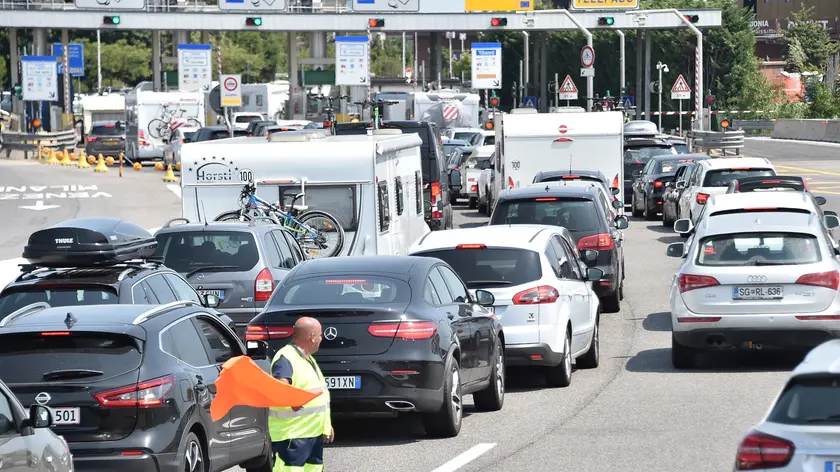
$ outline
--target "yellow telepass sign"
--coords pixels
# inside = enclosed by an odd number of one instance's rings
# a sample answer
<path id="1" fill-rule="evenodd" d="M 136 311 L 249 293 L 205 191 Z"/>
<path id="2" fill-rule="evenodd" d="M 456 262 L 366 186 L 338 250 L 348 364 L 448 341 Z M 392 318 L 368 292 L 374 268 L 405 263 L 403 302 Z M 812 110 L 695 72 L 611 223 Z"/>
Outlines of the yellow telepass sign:
<path id="1" fill-rule="evenodd" d="M 624 10 L 639 9 L 639 0 L 573 0 L 572 7 L 575 10 Z"/>
<path id="2" fill-rule="evenodd" d="M 534 11 L 534 2 L 537 0 L 465 0 L 465 12 L 492 11 L 490 12 L 503 11 Z"/>

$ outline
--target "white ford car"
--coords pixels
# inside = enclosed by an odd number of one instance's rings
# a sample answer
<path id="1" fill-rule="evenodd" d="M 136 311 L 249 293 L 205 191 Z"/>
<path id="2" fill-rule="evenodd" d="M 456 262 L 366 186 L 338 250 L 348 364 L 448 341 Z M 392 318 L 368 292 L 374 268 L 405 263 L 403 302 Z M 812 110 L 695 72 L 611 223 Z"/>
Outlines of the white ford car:
<path id="1" fill-rule="evenodd" d="M 603 273 L 600 269 L 588 268 L 581 258 L 570 233 L 562 227 L 537 225 L 513 225 L 451 230 L 432 232 L 419 239 L 409 250 L 409 255 L 440 258 L 450 264 L 471 291 L 478 289 L 489 291 L 495 296 L 494 312 L 505 327 L 505 357 L 507 366 L 538 366 L 544 368 L 547 381 L 551 386 L 564 387 L 570 384 L 573 363 L 579 368 L 596 368 L 599 363 L 599 301 L 592 288 L 591 280 L 599 280 Z M 597 251 L 585 250 L 582 255 L 589 261 L 597 260 Z"/>

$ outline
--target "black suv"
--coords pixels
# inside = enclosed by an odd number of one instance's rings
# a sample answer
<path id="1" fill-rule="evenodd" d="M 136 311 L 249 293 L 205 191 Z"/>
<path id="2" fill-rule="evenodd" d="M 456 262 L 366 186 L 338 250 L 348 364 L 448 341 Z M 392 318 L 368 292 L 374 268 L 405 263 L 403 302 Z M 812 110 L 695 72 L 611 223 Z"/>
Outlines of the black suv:
<path id="1" fill-rule="evenodd" d="M 239 339 L 213 312 L 193 302 L 183 301 L 161 306 L 141 305 L 84 305 L 50 308 L 32 306 L 4 319 L 0 335 L 0 376 L 24 405 L 47 405 L 54 413 L 53 430 L 68 442 L 77 471 L 187 471 L 216 472 L 238 465 L 250 472 L 271 471 L 272 453 L 267 427 L 267 409 L 237 406 L 217 422 L 211 421 L 210 406 L 217 392 L 215 385 L 224 362 L 233 357 L 248 354 Z"/>
<path id="2" fill-rule="evenodd" d="M 384 129 L 399 129 L 403 134 L 417 133 L 421 139 L 422 179 L 424 186 L 424 201 L 431 203 L 431 213 L 426 213 L 426 221 L 432 231 L 454 228 L 453 212 L 446 157 L 438 127 L 431 122 L 417 121 L 383 121 L 379 128 Z M 354 123 L 340 123 L 336 125 L 336 135 L 366 134 L 370 124 L 362 122 Z"/>
<path id="3" fill-rule="evenodd" d="M 648 138 L 626 138 L 623 145 L 624 151 L 624 204 L 632 204 L 633 186 L 634 182 L 641 174 L 642 170 L 651 158 L 655 156 L 666 155 L 674 155 L 679 154 L 673 145 L 664 139 L 650 137 Z"/>

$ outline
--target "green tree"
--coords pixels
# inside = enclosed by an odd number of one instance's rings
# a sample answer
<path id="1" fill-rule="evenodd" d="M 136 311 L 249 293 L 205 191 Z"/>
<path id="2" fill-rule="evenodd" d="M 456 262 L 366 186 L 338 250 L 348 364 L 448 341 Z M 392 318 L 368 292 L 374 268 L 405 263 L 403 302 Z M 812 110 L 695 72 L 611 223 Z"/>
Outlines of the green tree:
<path id="1" fill-rule="evenodd" d="M 371 71 L 377 78 L 397 78 L 402 77 L 404 71 L 402 60 L 402 43 L 401 38 L 386 39 L 383 41 L 374 34 L 370 47 L 370 63 Z M 413 64 L 413 52 L 406 48 L 406 64 Z"/>
<path id="2" fill-rule="evenodd" d="M 11 84 L 7 82 L 10 80 L 10 74 L 7 74 L 8 69 L 7 65 L 7 61 L 5 57 L 0 56 L 0 89 L 11 88 Z M 6 76 L 9 75 L 9 77 Z"/>
<path id="3" fill-rule="evenodd" d="M 794 13 L 788 19 L 790 24 L 783 34 L 786 41 L 785 46 L 785 57 L 788 62 L 789 70 L 797 72 L 812 71 L 824 71 L 830 57 L 838 52 L 838 44 L 831 39 L 827 30 L 819 23 L 812 19 L 814 7 L 808 7 Z"/>
<path id="4" fill-rule="evenodd" d="M 832 84 L 818 84 L 810 89 L 810 102 L 805 113 L 805 118 L 814 119 L 830 119 L 837 118 L 840 113 L 840 94 Z"/>
<path id="5" fill-rule="evenodd" d="M 786 62 L 786 68 L 788 72 L 800 73 L 808 70 L 807 63 L 807 57 L 801 43 L 797 37 L 792 37 L 785 44 L 784 58 Z"/>

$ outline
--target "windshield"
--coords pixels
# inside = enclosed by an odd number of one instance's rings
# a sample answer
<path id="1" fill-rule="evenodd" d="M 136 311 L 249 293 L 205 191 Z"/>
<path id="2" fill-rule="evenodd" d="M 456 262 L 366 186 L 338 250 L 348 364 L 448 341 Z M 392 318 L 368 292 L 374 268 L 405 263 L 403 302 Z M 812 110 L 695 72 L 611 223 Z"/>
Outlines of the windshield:
<path id="1" fill-rule="evenodd" d="M 730 169 L 710 170 L 706 173 L 703 185 L 705 187 L 728 187 L 733 180 L 741 179 L 747 177 L 768 177 L 777 175 L 773 169 L 750 168 L 752 169 Z"/>
<path id="2" fill-rule="evenodd" d="M 768 418 L 769 422 L 792 425 L 807 425 L 811 424 L 830 425 L 840 425 L 840 376 L 828 375 L 823 376 L 807 377 L 798 377 L 790 381 L 774 406 Z"/>
<path id="3" fill-rule="evenodd" d="M 697 259 L 697 264 L 704 266 L 739 266 L 812 264 L 821 260 L 817 238 L 812 235 L 793 233 L 781 233 L 755 232 L 751 233 L 725 234 L 704 238 L 699 245 L 700 250 Z"/>
<path id="4" fill-rule="evenodd" d="M 410 288 L 406 282 L 388 277 L 361 275 L 356 274 L 349 276 L 331 274 L 323 276 L 296 280 L 282 285 L 272 303 L 272 308 L 281 305 L 314 305 L 335 304 L 339 305 L 358 304 L 404 304 L 409 302 L 411 298 Z"/>
<path id="5" fill-rule="evenodd" d="M 0 299 L 0 320 L 21 308 L 34 303 L 45 302 L 54 307 L 86 305 L 118 304 L 119 300 L 116 291 L 108 286 L 87 287 L 83 288 L 71 287 L 64 288 L 58 287 L 46 287 L 30 286 L 5 293 Z"/>
<path id="6" fill-rule="evenodd" d="M 316 209 L 327 213 L 335 217 L 342 225 L 345 231 L 356 231 L 358 223 L 357 216 L 357 193 L 355 185 L 319 185 L 307 183 L 305 187 L 305 199 L 298 199 L 296 206 L 305 204 L 308 210 Z M 291 205 L 293 197 L 301 191 L 301 185 L 279 186 L 279 201 L 286 206 Z"/>
<path id="7" fill-rule="evenodd" d="M 125 128 L 121 126 L 113 124 L 107 124 L 103 125 L 95 125 L 91 127 L 90 136 L 120 136 L 125 134 Z"/>
<path id="8" fill-rule="evenodd" d="M 689 148 L 687 144 L 679 143 L 674 143 L 673 146 L 676 151 L 680 154 L 689 154 L 690 152 Z"/>
<path id="9" fill-rule="evenodd" d="M 594 201 L 581 198 L 567 198 L 550 197 L 525 200 L 509 200 L 499 202 L 493 212 L 490 225 L 513 224 L 532 224 L 561 226 L 573 232 L 578 231 L 595 231 L 601 228 L 598 211 Z"/>
<path id="10" fill-rule="evenodd" d="M 672 155 L 677 154 L 676 150 L 672 147 L 649 147 L 645 148 L 640 148 L 626 149 L 624 153 L 624 160 L 625 164 L 633 164 L 637 165 L 642 164 L 646 164 L 653 156 L 668 155 Z"/>
<path id="11" fill-rule="evenodd" d="M 541 279 L 542 275 L 540 259 L 537 252 L 521 249 L 495 248 L 485 248 L 483 249 L 451 249 L 426 252 L 414 255 L 418 256 L 438 258 L 448 263 L 465 282 L 468 288 L 472 289 L 523 285 Z"/>
<path id="12" fill-rule="evenodd" d="M 258 115 L 240 115 L 235 118 L 235 122 L 238 123 L 249 123 L 253 121 L 261 121 L 262 117 Z"/>
<path id="13" fill-rule="evenodd" d="M 179 231 L 170 233 L 163 233 L 155 236 L 158 244 L 155 256 L 163 259 L 164 265 L 180 273 L 185 274 L 202 267 L 215 267 L 212 272 L 230 271 L 243 272 L 250 271 L 259 261 L 259 255 L 252 233 L 241 231 Z"/>
<path id="14" fill-rule="evenodd" d="M 476 132 L 457 132 L 455 133 L 454 134 L 453 139 L 462 140 L 469 142 L 471 141 L 473 137 L 478 133 Z"/>
<path id="15" fill-rule="evenodd" d="M 210 133 L 209 139 L 210 141 L 215 140 L 227 139 L 231 138 L 230 132 L 227 130 L 215 130 Z M 234 129 L 234 137 L 243 137 L 249 135 L 246 130 Z"/>

